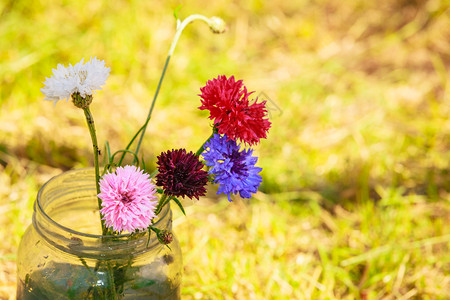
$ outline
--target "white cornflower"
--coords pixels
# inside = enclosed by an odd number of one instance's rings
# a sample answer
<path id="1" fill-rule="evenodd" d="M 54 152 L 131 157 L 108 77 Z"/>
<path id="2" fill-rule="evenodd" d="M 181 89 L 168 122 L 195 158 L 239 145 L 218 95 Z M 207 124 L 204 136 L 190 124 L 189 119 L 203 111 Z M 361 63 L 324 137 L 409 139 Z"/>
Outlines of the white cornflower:
<path id="1" fill-rule="evenodd" d="M 73 66 L 70 63 L 67 68 L 60 64 L 59 63 L 56 69 L 52 69 L 53 75 L 44 81 L 44 88 L 41 88 L 41 92 L 45 95 L 45 100 L 54 101 L 55 106 L 58 101 L 64 99 L 68 100 L 72 94 L 77 93 L 84 98 L 88 95 L 92 95 L 95 90 L 102 90 L 101 86 L 104 85 L 111 69 L 106 67 L 104 61 L 101 61 L 94 57 L 84 64 L 84 59 Z"/>

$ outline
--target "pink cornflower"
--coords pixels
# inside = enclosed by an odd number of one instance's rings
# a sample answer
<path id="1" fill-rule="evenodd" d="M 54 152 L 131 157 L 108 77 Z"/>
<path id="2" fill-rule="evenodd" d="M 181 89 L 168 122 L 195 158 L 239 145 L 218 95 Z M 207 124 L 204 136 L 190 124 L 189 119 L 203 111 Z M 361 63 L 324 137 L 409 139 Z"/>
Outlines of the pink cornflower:
<path id="1" fill-rule="evenodd" d="M 227 135 L 229 139 L 235 141 L 239 140 L 248 144 L 253 145 L 259 143 L 260 139 L 266 137 L 271 124 L 267 117 L 266 101 L 258 102 L 257 98 L 252 104 L 248 97 L 254 92 L 247 92 L 247 88 L 243 84 L 242 80 L 235 81 L 234 75 L 229 78 L 223 75 L 215 79 L 208 81 L 205 86 L 201 88 L 201 103 L 200 110 L 209 110 L 211 119 L 218 130 L 218 134 Z"/>
<path id="2" fill-rule="evenodd" d="M 122 167 L 118 167 L 114 173 L 108 173 L 104 175 L 100 181 L 100 187 L 101 193 L 97 195 L 102 201 L 102 208 L 100 211 L 105 221 L 105 226 L 119 232 L 125 231 L 132 232 L 146 228 L 151 225 L 151 221 L 155 216 L 155 210 L 157 205 L 156 186 L 151 183 L 149 175 L 145 173 L 135 166 L 129 166 Z"/>

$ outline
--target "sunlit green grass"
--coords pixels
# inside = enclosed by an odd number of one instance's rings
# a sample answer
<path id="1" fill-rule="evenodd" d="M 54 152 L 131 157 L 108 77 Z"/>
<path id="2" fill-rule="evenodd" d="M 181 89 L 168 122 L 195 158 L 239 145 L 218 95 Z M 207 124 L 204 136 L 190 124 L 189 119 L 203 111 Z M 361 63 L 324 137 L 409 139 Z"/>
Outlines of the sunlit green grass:
<path id="1" fill-rule="evenodd" d="M 185 286 L 183 292 L 205 299 L 224 298 L 228 299 L 267 298 L 294 299 L 357 299 L 366 295 L 371 299 L 386 297 L 396 298 L 409 293 L 419 299 L 446 297 L 448 283 L 448 257 L 444 260 L 438 249 L 450 241 L 450 235 L 441 235 L 445 226 L 442 221 L 430 221 L 430 215 L 444 206 L 427 204 L 421 197 L 404 198 L 396 196 L 383 199 L 383 205 L 376 206 L 369 202 L 357 206 L 357 212 L 346 210 L 337 205 L 331 213 L 324 210 L 314 201 L 302 203 L 278 202 L 274 204 L 269 198 L 247 205 L 233 203 L 198 209 L 179 225 L 179 229 L 194 232 L 189 240 L 185 241 L 191 250 L 185 255 L 185 272 L 190 275 L 184 280 Z M 203 231 L 208 227 L 213 227 L 206 236 Z M 289 209 L 293 204 L 295 209 Z M 420 233 L 415 230 L 421 228 Z"/>
<path id="2" fill-rule="evenodd" d="M 123 148 L 144 120 L 175 29 L 174 9 L 181 3 L 180 18 L 195 13 L 222 16 L 230 27 L 225 35 L 213 35 L 205 25 L 197 22 L 189 26 L 181 38 L 172 60 L 144 144 L 143 153 L 149 167 L 163 149 L 184 147 L 194 152 L 209 135 L 210 127 L 205 112 L 199 112 L 199 87 L 219 74 L 234 75 L 269 103 L 272 126 L 268 139 L 256 148 L 264 180 L 259 193 L 250 201 L 235 199 L 232 203 L 213 195 L 187 208 L 187 217 L 176 216 L 175 227 L 184 255 L 183 299 L 447 299 L 450 288 L 450 192 L 449 50 L 450 22 L 448 1 L 401 2 L 333 1 L 213 1 L 205 7 L 204 2 L 86 1 L 44 2 L 12 1 L 0 3 L 0 236 L 0 298 L 13 299 L 15 295 L 15 253 L 22 234 L 31 221 L 32 205 L 39 187 L 48 179 L 64 170 L 92 165 L 90 139 L 81 112 L 68 103 L 43 102 L 39 88 L 59 62 L 66 65 L 94 55 L 103 60 L 113 69 L 104 90 L 97 94 L 92 107 L 101 144 L 108 140 L 114 150 Z"/>

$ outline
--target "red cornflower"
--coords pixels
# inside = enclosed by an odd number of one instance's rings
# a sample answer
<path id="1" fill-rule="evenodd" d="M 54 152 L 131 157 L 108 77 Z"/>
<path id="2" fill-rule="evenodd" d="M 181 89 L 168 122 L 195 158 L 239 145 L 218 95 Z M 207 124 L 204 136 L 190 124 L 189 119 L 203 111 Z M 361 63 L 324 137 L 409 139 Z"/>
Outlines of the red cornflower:
<path id="1" fill-rule="evenodd" d="M 179 197 L 180 196 L 184 198 L 186 196 L 192 199 L 194 197 L 198 199 L 206 194 L 206 189 L 205 187 L 208 181 L 207 177 L 208 173 L 202 169 L 204 165 L 199 161 L 199 157 L 192 152 L 186 153 L 186 149 L 178 149 L 161 153 L 157 162 L 159 172 L 156 176 L 156 184 L 163 187 L 166 195 Z"/>
<path id="2" fill-rule="evenodd" d="M 200 94 L 202 105 L 198 108 L 201 110 L 209 109 L 210 113 L 209 119 L 214 120 L 214 124 L 217 128 L 219 134 L 225 134 L 231 139 L 235 141 L 238 139 L 250 145 L 257 144 L 261 138 L 266 138 L 269 129 L 271 124 L 266 117 L 267 111 L 265 105 L 267 101 L 257 102 L 258 98 L 250 105 L 249 97 L 253 92 L 247 92 L 247 88 L 243 85 L 242 80 L 236 81 L 233 76 L 227 79 L 223 74 L 216 79 L 208 81 L 206 85 L 200 89 L 202 93 Z"/>

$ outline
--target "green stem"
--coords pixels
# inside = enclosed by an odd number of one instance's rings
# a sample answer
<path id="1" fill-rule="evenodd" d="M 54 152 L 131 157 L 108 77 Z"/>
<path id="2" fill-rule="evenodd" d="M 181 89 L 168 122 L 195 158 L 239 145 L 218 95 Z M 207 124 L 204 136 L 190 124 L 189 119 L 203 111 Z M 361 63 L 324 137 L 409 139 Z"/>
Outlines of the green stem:
<path id="1" fill-rule="evenodd" d="M 213 131 L 209 137 L 208 138 L 197 151 L 195 154 L 196 156 L 200 156 L 204 151 L 204 145 L 208 142 L 209 142 L 211 138 L 213 138 L 215 133 L 217 132 L 213 129 Z"/>
<path id="2" fill-rule="evenodd" d="M 157 169 L 155 170 L 150 174 L 150 178 L 152 178 L 157 174 L 158 174 L 159 171 Z"/>
<path id="3" fill-rule="evenodd" d="M 109 289 L 111 293 L 110 296 L 109 294 L 111 300 L 115 300 L 119 298 L 118 297 L 116 289 L 114 271 L 110 261 L 108 261 L 107 264 L 108 274 L 110 286 Z"/>
<path id="4" fill-rule="evenodd" d="M 95 126 L 93 117 L 90 111 L 89 107 L 83 108 L 92 141 L 93 146 L 94 158 L 94 162 L 96 183 L 96 187 L 97 195 L 100 194 L 100 188 L 99 183 L 100 179 L 99 170 L 99 149 L 96 134 Z M 104 224 L 104 219 L 103 221 L 100 215 L 100 219 L 102 228 L 102 234 L 105 235 L 107 230 Z M 102 207 L 101 204 L 101 199 L 97 197 L 99 211 Z"/>
<path id="5" fill-rule="evenodd" d="M 211 20 L 202 15 L 196 14 L 188 16 L 183 22 L 178 24 L 176 32 L 171 44 L 161 76 L 156 90 L 151 105 L 147 118 L 144 125 L 140 130 L 141 131 L 138 143 L 135 152 L 137 156 L 140 149 L 142 141 L 146 131 L 147 126 L 150 120 L 155 104 L 158 95 L 169 63 L 170 59 L 173 54 L 178 41 L 183 31 L 188 24 L 196 20 L 201 20 L 207 23 L 208 25 L 211 24 Z"/>
<path id="6" fill-rule="evenodd" d="M 160 89 L 162 85 L 163 80 L 171 57 L 171 55 L 168 55 L 166 59 L 164 67 L 154 96 L 151 105 L 147 118 L 142 128 L 138 143 L 135 151 L 136 155 L 137 155 L 140 149 L 141 144 L 146 131 L 146 129 L 151 118 L 152 113 L 156 102 L 157 97 L 159 94 Z"/>
<path id="7" fill-rule="evenodd" d="M 84 258 L 80 257 L 79 258 L 80 260 L 83 265 L 88 271 L 92 277 L 95 281 L 98 281 L 99 279 L 96 273 L 95 274 L 87 264 Z M 101 299 L 106 299 L 105 295 L 103 294 L 103 290 L 97 286 L 95 284 L 94 286 L 90 286 L 87 292 L 88 296 L 89 297 L 94 288 L 96 289 Z"/>
<path id="8" fill-rule="evenodd" d="M 167 197 L 166 193 L 165 195 L 164 193 L 161 197 L 161 198 L 159 202 L 155 211 L 155 214 L 158 215 L 166 201 Z"/>

